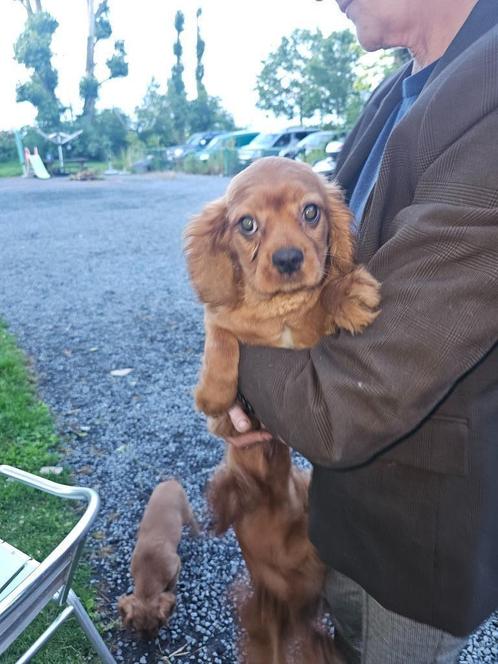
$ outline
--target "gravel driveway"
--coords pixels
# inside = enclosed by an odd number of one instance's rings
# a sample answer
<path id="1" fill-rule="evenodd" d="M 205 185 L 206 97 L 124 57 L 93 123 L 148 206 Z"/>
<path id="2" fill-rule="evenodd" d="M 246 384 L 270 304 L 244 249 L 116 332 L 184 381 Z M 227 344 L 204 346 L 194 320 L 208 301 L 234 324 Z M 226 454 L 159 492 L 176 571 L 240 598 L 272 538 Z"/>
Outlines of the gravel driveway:
<path id="1" fill-rule="evenodd" d="M 45 181 L 17 179 L 0 179 L 0 317 L 6 320 L 24 350 L 32 357 L 39 376 L 40 395 L 54 412 L 66 452 L 65 462 L 74 472 L 74 482 L 97 487 L 103 501 L 94 537 L 90 538 L 95 576 L 108 622 L 116 618 L 116 598 L 129 589 L 128 568 L 138 522 L 149 494 L 160 480 L 175 476 L 182 482 L 202 525 L 209 525 L 203 494 L 207 480 L 222 454 L 222 445 L 208 436 L 202 418 L 193 413 L 191 391 L 196 380 L 203 339 L 202 312 L 188 285 L 182 257 L 182 230 L 187 218 L 207 201 L 223 193 L 227 181 L 221 178 L 180 175 L 176 177 L 126 176 L 97 182 Z M 108 638 L 118 661 L 148 663 L 181 649 L 184 654 L 171 658 L 171 663 L 234 664 L 236 657 L 233 645 L 235 637 L 227 586 L 244 569 L 232 534 L 220 539 L 205 534 L 196 540 L 185 534 L 180 551 L 184 567 L 179 581 L 177 609 L 169 625 L 154 643 L 139 643 L 115 625 Z M 460 662 L 498 662 L 498 617 L 475 636 Z M 116 369 L 132 369 L 126 376 L 110 375 Z"/>

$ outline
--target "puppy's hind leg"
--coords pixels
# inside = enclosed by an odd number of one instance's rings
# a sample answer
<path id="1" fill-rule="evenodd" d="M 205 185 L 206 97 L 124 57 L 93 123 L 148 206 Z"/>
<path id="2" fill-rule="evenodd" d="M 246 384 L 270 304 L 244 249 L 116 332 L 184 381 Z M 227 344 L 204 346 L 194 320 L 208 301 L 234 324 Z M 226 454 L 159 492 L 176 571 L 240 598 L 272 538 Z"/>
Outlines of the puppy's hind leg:
<path id="1" fill-rule="evenodd" d="M 240 647 L 243 654 L 241 661 L 245 664 L 286 664 L 282 626 L 277 618 L 269 613 L 264 596 L 257 587 L 253 595 L 244 602 L 240 609 L 241 625 L 245 633 Z"/>

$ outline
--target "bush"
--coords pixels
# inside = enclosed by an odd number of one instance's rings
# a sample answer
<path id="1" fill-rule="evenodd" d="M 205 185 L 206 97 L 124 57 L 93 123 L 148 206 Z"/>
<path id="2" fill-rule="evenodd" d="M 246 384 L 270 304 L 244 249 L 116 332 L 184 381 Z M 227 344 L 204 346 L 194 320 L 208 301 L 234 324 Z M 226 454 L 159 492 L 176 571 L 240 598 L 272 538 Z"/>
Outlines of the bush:
<path id="1" fill-rule="evenodd" d="M 240 167 L 237 150 L 226 148 L 211 155 L 208 162 L 208 172 L 211 174 L 229 176 L 237 173 Z"/>
<path id="2" fill-rule="evenodd" d="M 14 135 L 12 132 L 0 131 L 0 162 L 4 162 L 17 160 L 18 158 Z"/>
<path id="3" fill-rule="evenodd" d="M 37 148 L 43 160 L 52 159 L 52 160 L 57 159 L 57 146 L 47 140 L 38 133 L 34 127 L 23 127 L 20 132 L 21 138 L 24 146 L 29 148 L 30 152 L 33 153 L 35 147 Z"/>
<path id="4" fill-rule="evenodd" d="M 204 174 L 228 176 L 236 174 L 240 169 L 240 163 L 238 159 L 238 154 L 236 149 L 226 149 L 217 151 L 210 155 L 208 161 L 201 161 L 196 154 L 188 154 L 180 164 L 180 170 L 194 174 Z"/>
<path id="5" fill-rule="evenodd" d="M 66 147 L 65 151 L 75 157 L 84 157 L 99 161 L 103 161 L 119 155 L 125 151 L 128 146 L 130 120 L 121 110 L 114 108 L 104 110 L 96 114 L 95 118 L 91 120 L 82 117 L 65 129 L 70 132 L 82 129 L 83 133 Z"/>
<path id="6" fill-rule="evenodd" d="M 195 154 L 188 154 L 182 161 L 179 167 L 179 169 L 188 173 L 197 174 L 208 174 L 208 162 L 204 162 L 199 160 Z"/>
<path id="7" fill-rule="evenodd" d="M 305 156 L 304 161 L 309 164 L 312 165 L 318 161 L 327 157 L 326 150 L 317 148 L 312 150 Z"/>

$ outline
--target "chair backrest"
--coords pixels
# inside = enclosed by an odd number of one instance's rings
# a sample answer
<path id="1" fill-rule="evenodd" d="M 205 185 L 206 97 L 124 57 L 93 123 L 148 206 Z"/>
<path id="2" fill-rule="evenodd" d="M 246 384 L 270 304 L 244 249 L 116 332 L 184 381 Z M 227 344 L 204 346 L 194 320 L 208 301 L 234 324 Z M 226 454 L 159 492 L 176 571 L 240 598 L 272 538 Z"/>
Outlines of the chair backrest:
<path id="1" fill-rule="evenodd" d="M 97 493 L 90 488 L 65 486 L 6 465 L 0 465 L 0 473 L 6 476 L 43 491 L 67 499 L 85 500 L 88 504 L 84 513 L 70 532 L 40 564 L 13 589 L 9 595 L 0 601 L 0 655 L 14 641 L 52 598 L 58 593 L 57 597 L 60 604 L 65 603 L 75 569 L 86 535 L 94 520 L 99 508 L 99 498 Z"/>

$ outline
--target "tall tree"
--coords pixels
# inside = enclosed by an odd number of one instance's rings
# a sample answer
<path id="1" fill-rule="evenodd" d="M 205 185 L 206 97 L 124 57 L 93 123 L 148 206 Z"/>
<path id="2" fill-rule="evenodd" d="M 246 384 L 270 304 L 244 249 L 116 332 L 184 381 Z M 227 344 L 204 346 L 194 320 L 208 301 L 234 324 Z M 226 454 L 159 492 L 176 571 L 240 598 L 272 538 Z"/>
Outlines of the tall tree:
<path id="1" fill-rule="evenodd" d="M 197 27 L 196 52 L 197 63 L 195 73 L 197 92 L 197 98 L 200 99 L 207 97 L 206 89 L 203 82 L 204 74 L 204 67 L 202 60 L 205 49 L 205 42 L 202 38 L 200 32 L 199 19 L 202 14 L 202 9 L 199 7 L 196 13 Z"/>
<path id="2" fill-rule="evenodd" d="M 200 7 L 196 13 L 197 32 L 196 47 L 196 66 L 195 73 L 197 94 L 197 98 L 188 102 L 188 125 L 190 132 L 197 132 L 206 131 L 211 129 L 224 130 L 228 131 L 234 128 L 234 122 L 232 116 L 222 108 L 219 98 L 215 97 L 209 96 L 203 82 L 204 74 L 204 66 L 202 61 L 205 50 L 205 42 L 202 38 L 200 31 L 199 19 L 202 14 L 202 10 Z"/>
<path id="3" fill-rule="evenodd" d="M 322 122 L 325 117 L 329 117 L 336 123 L 343 123 L 348 104 L 355 95 L 354 84 L 356 67 L 361 51 L 355 39 L 350 31 L 336 32 L 325 38 L 319 30 L 313 32 L 297 29 L 288 37 L 283 38 L 278 48 L 267 57 L 257 79 L 256 90 L 259 96 L 258 107 L 270 111 L 277 116 L 283 116 L 291 120 L 297 117 L 300 122 L 319 113 Z"/>
<path id="4" fill-rule="evenodd" d="M 95 75 L 95 49 L 98 42 L 109 39 L 112 34 L 112 28 L 110 22 L 108 0 L 102 0 L 95 12 L 95 0 L 87 0 L 88 28 L 85 74 L 80 83 L 80 95 L 84 101 L 83 116 L 88 119 L 93 119 L 95 115 L 95 108 L 99 93 L 100 86 L 105 82 L 113 78 L 128 76 L 128 65 L 125 59 L 126 54 L 123 40 L 116 40 L 114 53 L 106 62 L 110 76 L 99 82 Z"/>
<path id="5" fill-rule="evenodd" d="M 35 13 L 39 13 L 43 11 L 42 4 L 41 0 L 21 0 L 17 0 L 26 10 L 29 16 Z M 34 10 L 33 8 L 32 1 L 34 2 Z"/>
<path id="6" fill-rule="evenodd" d="M 138 137 L 149 147 L 160 147 L 170 145 L 174 143 L 174 134 L 171 117 L 171 113 L 167 103 L 166 96 L 159 92 L 159 83 L 153 78 L 149 84 L 144 98 L 140 106 L 135 109 L 136 119 L 137 117 L 136 128 Z"/>
<path id="7" fill-rule="evenodd" d="M 315 96 L 314 103 L 322 119 L 327 116 L 332 116 L 333 121 L 337 124 L 345 123 L 349 107 L 354 106 L 359 93 L 355 86 L 357 75 L 356 67 L 362 52 L 361 48 L 352 32 L 344 30 L 331 33 L 328 37 L 317 39 L 317 47 L 307 65 L 307 71 L 312 89 Z"/>
<path id="8" fill-rule="evenodd" d="M 183 75 L 184 67 L 182 61 L 183 48 L 181 42 L 181 34 L 184 29 L 184 15 L 182 11 L 177 11 L 175 17 L 174 25 L 177 37 L 173 47 L 173 52 L 176 57 L 176 61 L 172 68 L 170 77 L 167 84 L 167 101 L 171 111 L 171 115 L 176 141 L 180 143 L 184 142 L 185 138 L 187 107 L 187 101 Z"/>
<path id="9" fill-rule="evenodd" d="M 51 62 L 52 57 L 51 44 L 54 33 L 58 26 L 58 22 L 49 14 L 42 9 L 41 0 L 35 0 L 35 6 L 31 4 L 30 0 L 19 0 L 27 12 L 27 20 L 23 31 L 17 40 L 14 47 L 15 60 L 32 71 L 30 81 L 18 85 L 16 89 L 17 102 L 29 101 L 37 108 L 37 123 L 41 128 L 50 130 L 58 127 L 60 123 L 60 116 L 63 109 L 55 93 L 58 82 L 58 75 Z"/>
<path id="10" fill-rule="evenodd" d="M 314 114 L 319 103 L 317 90 L 309 71 L 309 64 L 314 52 L 321 48 L 323 37 L 320 31 L 313 33 L 309 30 L 295 29 L 289 37 L 283 37 L 278 48 L 268 56 L 257 79 L 256 89 L 259 96 L 258 107 L 272 112 L 275 116 L 283 116 L 289 119 L 298 118 L 300 122 Z"/>
<path id="11" fill-rule="evenodd" d="M 190 133 L 212 130 L 229 131 L 235 129 L 235 125 L 234 120 L 230 113 L 223 108 L 218 97 L 211 96 L 207 95 L 201 99 L 197 98 L 188 102 L 188 126 Z"/>

